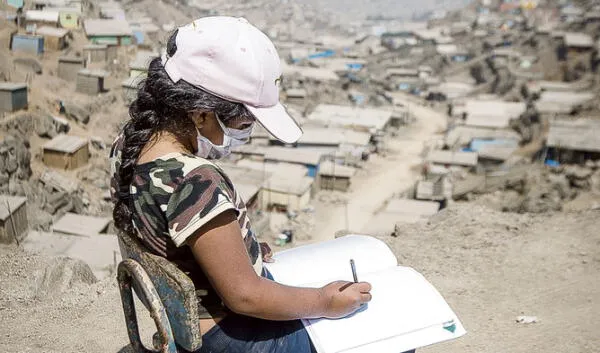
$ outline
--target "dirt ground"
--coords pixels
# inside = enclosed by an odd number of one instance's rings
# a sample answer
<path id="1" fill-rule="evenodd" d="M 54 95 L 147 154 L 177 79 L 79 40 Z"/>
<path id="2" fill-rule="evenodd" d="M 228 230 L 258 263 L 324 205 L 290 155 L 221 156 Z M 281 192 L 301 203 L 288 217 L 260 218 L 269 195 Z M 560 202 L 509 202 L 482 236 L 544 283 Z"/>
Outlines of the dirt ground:
<path id="1" fill-rule="evenodd" d="M 445 129 L 446 119 L 444 115 L 431 108 L 416 104 L 407 101 L 410 110 L 417 120 L 411 125 L 402 129 L 399 136 L 391 137 L 386 140 L 386 156 L 373 155 L 366 167 L 359 171 L 358 175 L 353 178 L 350 192 L 338 195 L 347 201 L 347 207 L 343 202 L 335 204 L 318 202 L 319 197 L 315 203 L 316 229 L 311 242 L 315 242 L 332 239 L 336 231 L 345 229 L 357 232 L 361 232 L 383 204 L 396 193 L 400 193 L 413 186 L 419 175 L 423 149 L 431 140 L 436 139 L 436 134 Z"/>
<path id="2" fill-rule="evenodd" d="M 420 349 L 421 352 L 541 352 L 599 352 L 600 299 L 600 211 L 533 215 L 498 212 L 470 204 L 457 203 L 425 223 L 405 225 L 397 238 L 383 238 L 394 250 L 401 264 L 414 267 L 425 275 L 445 297 L 462 320 L 469 334 L 457 340 Z M 91 284 L 85 270 L 76 261 L 61 265 L 71 267 L 70 276 L 59 278 L 52 275 L 56 260 L 28 254 L 14 246 L 1 246 L 0 251 L 0 311 L 2 318 L 0 329 L 4 352 L 86 352 L 90 353 L 129 352 L 118 290 L 113 278 Z M 514 322 L 519 314 L 536 316 L 539 322 L 527 325 Z M 147 314 L 144 319 L 147 337 L 151 334 Z M 61 284 L 50 287 L 47 282 Z"/>

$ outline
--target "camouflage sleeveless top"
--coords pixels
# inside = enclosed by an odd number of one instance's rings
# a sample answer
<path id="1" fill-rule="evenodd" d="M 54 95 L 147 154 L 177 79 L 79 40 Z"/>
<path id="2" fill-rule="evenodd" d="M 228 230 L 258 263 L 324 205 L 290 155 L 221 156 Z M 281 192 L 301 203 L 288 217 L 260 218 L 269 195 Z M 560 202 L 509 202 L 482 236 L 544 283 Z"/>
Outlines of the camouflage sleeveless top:
<path id="1" fill-rule="evenodd" d="M 227 210 L 236 211 L 245 245 L 256 273 L 260 276 L 262 269 L 262 258 L 259 245 L 250 225 L 245 204 L 232 182 L 219 167 L 206 160 L 191 154 L 170 153 L 151 162 L 136 165 L 130 190 L 132 196 L 133 216 L 133 224 L 142 242 L 152 252 L 169 260 L 190 276 L 197 288 L 207 289 L 211 288 L 205 275 L 195 260 L 190 248 L 186 244 L 186 240 L 202 226 L 219 214 Z M 118 188 L 118 176 L 116 172 L 120 163 L 122 139 L 118 137 L 111 149 L 111 195 L 115 202 L 115 193 Z"/>

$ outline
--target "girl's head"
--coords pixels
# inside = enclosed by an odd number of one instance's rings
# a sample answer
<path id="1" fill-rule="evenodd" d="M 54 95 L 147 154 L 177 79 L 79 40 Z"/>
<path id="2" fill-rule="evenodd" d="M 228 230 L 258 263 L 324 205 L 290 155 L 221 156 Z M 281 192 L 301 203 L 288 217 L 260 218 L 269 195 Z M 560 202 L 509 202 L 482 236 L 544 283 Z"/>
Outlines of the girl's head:
<path id="1" fill-rule="evenodd" d="M 137 97 L 129 108 L 130 118 L 123 128 L 123 142 L 119 164 L 115 177 L 117 184 L 114 216 L 117 227 L 126 231 L 131 231 L 131 213 L 129 188 L 132 180 L 135 165 L 143 148 L 155 137 L 167 131 L 185 146 L 190 146 L 191 151 L 205 158 L 219 158 L 226 154 L 231 146 L 239 145 L 247 140 L 253 124 L 256 120 L 278 139 L 288 143 L 295 142 L 303 133 L 279 101 L 279 84 L 281 80 L 280 61 L 274 46 L 264 34 L 243 19 L 227 17 L 207 17 L 195 21 L 175 31 L 168 41 L 164 58 L 154 58 L 149 65 L 147 77 L 141 82 Z"/>

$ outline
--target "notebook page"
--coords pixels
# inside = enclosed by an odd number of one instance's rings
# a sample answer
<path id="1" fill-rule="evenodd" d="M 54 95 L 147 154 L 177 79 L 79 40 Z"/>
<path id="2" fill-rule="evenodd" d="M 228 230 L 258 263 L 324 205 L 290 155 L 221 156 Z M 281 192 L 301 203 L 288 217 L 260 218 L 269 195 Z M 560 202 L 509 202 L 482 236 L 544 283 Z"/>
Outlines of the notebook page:
<path id="1" fill-rule="evenodd" d="M 263 264 L 271 273 L 277 282 L 288 285 L 299 286 L 314 286 L 323 285 L 335 280 L 342 280 L 353 281 L 349 260 L 354 259 L 359 280 L 366 274 L 397 266 L 397 260 L 395 256 L 385 243 L 373 237 L 358 235 L 349 235 L 332 240 L 285 250 L 274 255 L 275 262 Z"/>
<path id="2" fill-rule="evenodd" d="M 427 328 L 404 334 L 361 346 L 342 351 L 345 353 L 393 353 L 404 352 L 437 343 L 457 338 L 467 333 L 461 323 L 456 318 L 456 330 L 452 332 L 444 329 L 440 329 L 440 325 L 434 325 Z"/>
<path id="3" fill-rule="evenodd" d="M 405 267 L 397 267 L 380 272 L 368 274 L 361 279 L 371 283 L 373 299 L 365 309 L 345 318 L 336 320 L 321 319 L 311 320 L 303 320 L 308 331 L 319 353 L 332 353 L 346 351 L 373 342 L 380 342 L 398 336 L 435 326 L 444 334 L 443 323 L 453 320 L 457 320 L 456 316 L 435 288 L 421 275 L 413 269 Z M 393 349 L 388 352 L 399 353 L 401 349 Z M 383 353 L 387 353 L 383 350 L 381 346 L 377 351 Z"/>

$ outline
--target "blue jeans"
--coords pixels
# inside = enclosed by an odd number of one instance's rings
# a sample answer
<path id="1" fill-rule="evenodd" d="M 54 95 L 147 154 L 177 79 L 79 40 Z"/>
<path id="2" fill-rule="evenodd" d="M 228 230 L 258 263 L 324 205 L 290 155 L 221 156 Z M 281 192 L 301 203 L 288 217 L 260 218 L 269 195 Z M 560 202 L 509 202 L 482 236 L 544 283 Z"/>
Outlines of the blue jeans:
<path id="1" fill-rule="evenodd" d="M 316 353 L 308 334 L 300 320 L 282 321 L 271 321 L 230 313 L 202 337 L 203 342 L 199 353 Z M 264 268 L 262 276 L 273 280 L 272 275 Z M 414 351 L 404 353 L 414 353 Z"/>
<path id="2" fill-rule="evenodd" d="M 304 327 L 300 320 L 282 321 L 270 321 L 241 315 L 230 312 L 225 318 L 203 335 L 201 353 L 311 353 L 316 352 Z M 273 280 L 272 275 L 264 268 L 262 276 Z"/>

